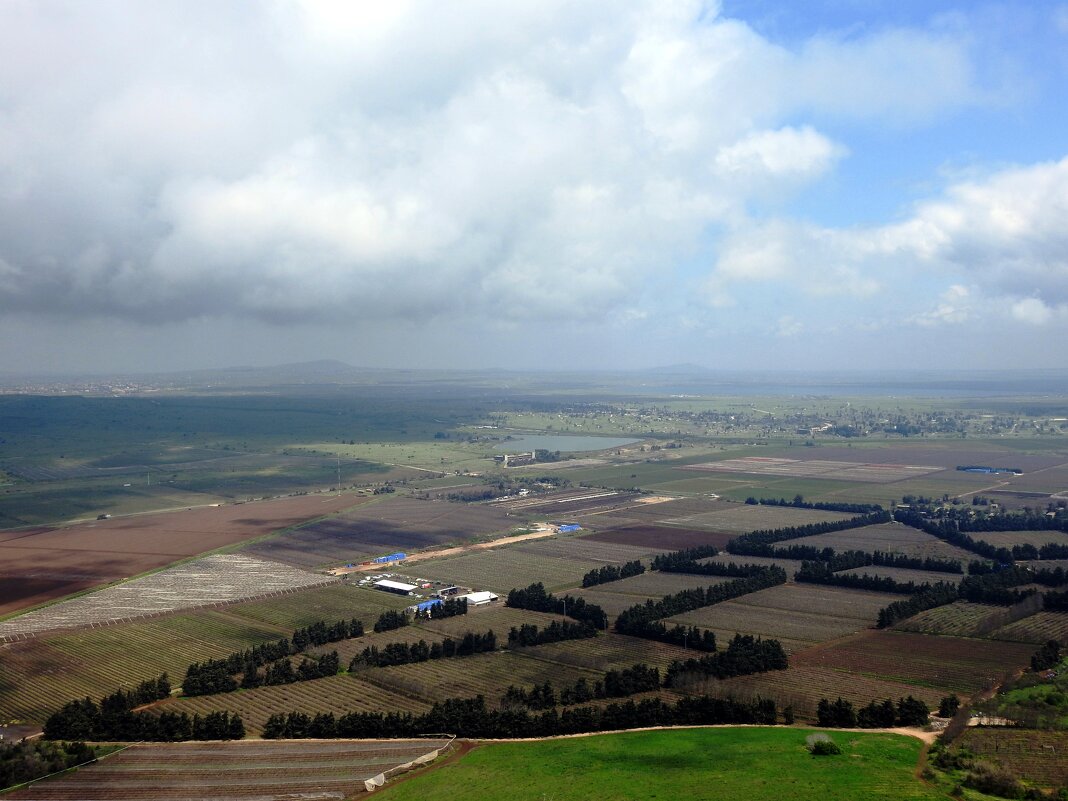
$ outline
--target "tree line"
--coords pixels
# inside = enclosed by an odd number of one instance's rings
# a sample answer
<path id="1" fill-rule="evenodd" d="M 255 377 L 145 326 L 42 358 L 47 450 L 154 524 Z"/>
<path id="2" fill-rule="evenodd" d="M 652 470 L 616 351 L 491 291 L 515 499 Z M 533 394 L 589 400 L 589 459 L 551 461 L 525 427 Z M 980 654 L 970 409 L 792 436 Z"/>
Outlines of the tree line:
<path id="1" fill-rule="evenodd" d="M 586 588 L 642 574 L 645 572 L 645 568 L 638 559 L 628 562 L 621 566 L 607 565 L 590 571 L 583 576 L 582 587 Z"/>
<path id="2" fill-rule="evenodd" d="M 598 631 L 585 623 L 565 621 L 554 621 L 542 628 L 532 624 L 523 624 L 519 627 L 511 627 L 508 636 L 508 647 L 525 647 L 548 644 L 567 640 L 584 639 L 595 637 Z"/>
<path id="3" fill-rule="evenodd" d="M 606 628 L 607 615 L 599 605 L 589 603 L 583 598 L 566 595 L 561 598 L 546 592 L 543 582 L 536 582 L 523 589 L 514 589 L 509 592 L 506 601 L 506 606 L 516 608 L 564 615 L 594 628 Z"/>
<path id="4" fill-rule="evenodd" d="M 959 574 L 964 572 L 959 561 L 954 559 L 941 559 L 929 557 L 915 557 L 902 554 L 877 551 L 869 552 L 853 550 L 839 552 L 830 547 L 820 548 L 810 545 L 791 545 L 778 547 L 760 546 L 762 553 L 757 555 L 784 559 L 818 561 L 827 563 L 833 572 L 860 567 L 880 566 Z"/>
<path id="5" fill-rule="evenodd" d="M 380 615 L 373 627 L 373 632 L 378 633 L 398 629 L 407 626 L 411 624 L 411 617 L 406 613 L 402 611 L 392 610 L 387 610 Z"/>
<path id="6" fill-rule="evenodd" d="M 226 712 L 214 712 L 202 717 L 198 714 L 191 717 L 186 713 L 163 712 L 157 716 L 147 711 L 133 712 L 136 706 L 166 697 L 171 690 L 164 674 L 157 679 L 144 682 L 134 691 L 120 690 L 102 698 L 99 704 L 88 698 L 70 701 L 47 719 L 44 725 L 44 737 L 49 740 L 131 741 L 170 741 L 239 739 L 244 736 L 244 726 L 240 717 Z"/>
<path id="7" fill-rule="evenodd" d="M 722 679 L 774 670 L 785 670 L 788 666 L 788 658 L 779 641 L 772 639 L 767 640 L 749 635 L 735 634 L 724 651 L 684 661 L 676 660 L 669 665 L 664 682 L 665 687 L 677 687 L 686 683 L 694 676 Z"/>
<path id="8" fill-rule="evenodd" d="M 482 634 L 467 632 L 458 640 L 448 637 L 439 643 L 428 644 L 424 639 L 414 643 L 397 642 L 388 644 L 380 648 L 374 645 L 367 647 L 350 661 L 349 670 L 353 671 L 367 667 L 381 667 L 415 663 L 438 659 L 469 656 L 478 653 L 493 651 L 497 649 L 497 636 L 490 630 Z"/>
<path id="9" fill-rule="evenodd" d="M 795 581 L 802 583 L 811 583 L 857 589 L 904 594 L 914 594 L 931 586 L 930 581 L 919 584 L 911 580 L 901 581 L 887 576 L 876 576 L 865 573 L 861 574 L 837 573 L 833 572 L 829 563 L 804 561 L 794 576 Z"/>
<path id="10" fill-rule="evenodd" d="M 940 510 L 942 517 L 933 518 L 922 512 L 912 509 L 896 509 L 893 518 L 898 521 L 983 557 L 1005 565 L 1016 560 L 1041 559 L 1068 559 L 1068 545 L 1051 542 L 1037 548 L 1030 544 L 999 547 L 971 536 L 966 532 L 1034 531 L 1053 531 L 1068 532 L 1068 519 L 1054 518 L 1032 514 L 1005 514 L 973 517 L 969 510 Z"/>
<path id="11" fill-rule="evenodd" d="M 336 738 L 405 738 L 446 732 L 464 738 L 501 738 L 538 737 L 640 728 L 650 726 L 730 724 L 775 724 L 779 717 L 774 700 L 758 698 L 747 700 L 701 696 L 684 697 L 673 703 L 654 698 L 597 706 L 572 707 L 559 711 L 555 708 L 537 714 L 522 708 L 490 709 L 482 695 L 472 698 L 446 699 L 424 714 L 367 712 L 348 713 L 337 717 L 332 713 L 310 716 L 299 711 L 273 714 L 265 724 L 263 735 L 265 739 Z"/>
<path id="12" fill-rule="evenodd" d="M 727 544 L 725 548 L 729 553 L 743 555 L 768 555 L 760 551 L 762 546 L 769 546 L 777 542 L 890 522 L 891 518 L 890 513 L 881 510 L 838 521 L 828 521 L 768 530 L 759 530 L 733 538 Z"/>
<path id="13" fill-rule="evenodd" d="M 899 698 L 896 704 L 890 698 L 879 702 L 873 701 L 859 710 L 855 710 L 853 704 L 839 697 L 833 703 L 824 698 L 817 704 L 817 720 L 819 726 L 834 728 L 885 728 L 897 726 L 911 726 L 916 727 L 928 725 L 930 710 L 924 702 L 910 695 L 906 698 Z"/>
<path id="14" fill-rule="evenodd" d="M 459 598 L 448 598 L 423 610 L 417 610 L 414 615 L 418 618 L 423 618 L 437 620 L 462 615 L 468 614 L 468 601 L 466 597 Z"/>
<path id="15" fill-rule="evenodd" d="M 364 635 L 364 627 L 362 622 L 354 618 L 350 620 L 339 620 L 331 624 L 321 621 L 293 631 L 293 636 L 232 653 L 225 658 L 190 664 L 181 685 L 183 695 L 192 696 L 234 691 L 239 687 L 235 674 L 243 674 L 245 678 L 242 687 L 259 686 L 264 683 L 289 683 L 281 677 L 288 675 L 286 667 L 282 666 L 282 660 L 292 669 L 288 656 L 302 653 L 305 649 Z M 259 673 L 259 667 L 271 665 L 267 672 L 278 679 L 268 681 L 267 676 Z M 306 673 L 317 666 L 311 665 L 305 667 L 301 664 Z"/>
<path id="16" fill-rule="evenodd" d="M 841 502 L 806 502 L 801 494 L 797 494 L 791 501 L 784 498 L 758 498 L 751 496 L 746 498 L 745 503 L 749 505 L 762 505 L 788 507 L 841 512 L 856 514 L 865 514 L 883 511 L 883 507 L 878 504 L 868 504 Z"/>

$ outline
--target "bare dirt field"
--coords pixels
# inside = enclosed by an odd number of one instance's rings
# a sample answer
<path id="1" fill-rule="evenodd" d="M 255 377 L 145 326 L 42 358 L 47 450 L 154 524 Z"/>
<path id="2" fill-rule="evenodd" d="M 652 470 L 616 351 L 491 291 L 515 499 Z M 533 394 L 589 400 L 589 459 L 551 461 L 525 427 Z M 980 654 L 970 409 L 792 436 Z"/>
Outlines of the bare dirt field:
<path id="1" fill-rule="evenodd" d="M 618 528 L 612 528 L 586 535 L 584 539 L 614 544 L 656 548 L 660 552 L 710 545 L 723 548 L 733 535 L 727 532 L 716 532 L 705 529 L 689 529 L 672 526 L 648 525 L 635 525 Z"/>
<path id="2" fill-rule="evenodd" d="M 353 506 L 358 501 L 350 495 L 332 496 L 315 494 L 250 503 L 140 515 L 96 521 L 59 528 L 36 528 L 0 532 L 0 617 L 81 590 L 129 577 L 183 559 L 270 533 Z"/>
<path id="3" fill-rule="evenodd" d="M 467 504 L 394 497 L 377 501 L 338 516 L 250 546 L 246 553 L 304 567 L 353 562 L 398 551 L 405 551 L 459 544 L 512 529 L 522 522 L 508 515 L 504 508 L 480 504 Z"/>
<path id="4" fill-rule="evenodd" d="M 91 765 L 35 784 L 6 796 L 11 799 L 44 799 L 48 801 L 109 801 L 113 799 L 150 799 L 154 801 L 198 801 L 202 799 L 276 801 L 301 798 L 322 801 L 341 801 L 364 789 L 364 781 L 445 746 L 448 740 L 409 740 L 355 741 L 348 740 L 267 742 L 251 741 L 135 745 Z"/>
<path id="5" fill-rule="evenodd" d="M 829 547 L 838 550 L 849 550 L 878 551 L 904 554 L 909 556 L 953 559 L 966 563 L 975 558 L 973 554 L 926 533 L 902 524 L 890 523 L 863 527 L 789 540 L 779 543 L 779 548 L 795 545 L 810 545 L 820 548 Z"/>
<path id="6" fill-rule="evenodd" d="M 927 635 L 892 631 L 868 631 L 837 643 L 796 654 L 791 661 L 791 665 L 829 667 L 846 673 L 863 675 L 942 689 L 967 696 L 999 681 L 1004 675 L 1027 665 L 1035 646 L 1029 644 L 944 636 L 935 637 Z"/>

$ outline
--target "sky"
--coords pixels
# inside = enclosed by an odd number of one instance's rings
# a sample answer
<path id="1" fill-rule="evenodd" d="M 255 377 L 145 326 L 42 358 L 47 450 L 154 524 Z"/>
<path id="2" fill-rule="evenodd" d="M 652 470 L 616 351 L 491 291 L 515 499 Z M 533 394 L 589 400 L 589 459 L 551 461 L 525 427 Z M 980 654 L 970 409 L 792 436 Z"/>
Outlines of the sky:
<path id="1" fill-rule="evenodd" d="M 133 372 L 339 359 L 354 365 L 439 368 L 620 369 L 687 363 L 730 369 L 998 369 L 1068 366 L 1068 1 L 816 0 L 407 2 L 300 0 L 147 2 L 0 0 L 0 372 Z"/>

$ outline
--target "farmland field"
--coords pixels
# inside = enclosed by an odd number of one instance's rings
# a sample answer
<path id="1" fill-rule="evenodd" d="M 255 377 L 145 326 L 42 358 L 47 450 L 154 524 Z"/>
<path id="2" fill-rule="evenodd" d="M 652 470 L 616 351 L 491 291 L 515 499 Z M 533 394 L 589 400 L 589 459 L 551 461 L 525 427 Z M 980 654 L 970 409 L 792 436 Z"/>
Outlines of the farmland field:
<path id="1" fill-rule="evenodd" d="M 40 722 L 66 701 L 86 696 L 99 697 L 126 685 L 135 684 L 166 671 L 177 684 L 191 662 L 224 656 L 235 650 L 279 638 L 289 633 L 275 627 L 235 618 L 222 612 L 200 611 L 142 622 L 45 636 L 33 640 L 0 646 L 0 659 L 4 667 L 0 675 L 0 721 L 23 720 Z"/>
<path id="2" fill-rule="evenodd" d="M 716 531 L 741 534 L 756 530 L 771 529 L 804 525 L 820 522 L 845 520 L 855 516 L 845 513 L 784 507 L 740 504 L 733 504 L 719 510 L 666 519 L 664 523 L 689 527 L 708 528 Z"/>
<path id="3" fill-rule="evenodd" d="M 509 517 L 504 510 L 487 505 L 426 501 L 403 497 L 392 497 L 370 503 L 346 513 L 249 546 L 246 553 L 304 567 L 311 567 L 350 562 L 398 551 L 419 550 L 479 539 L 498 532 L 506 532 L 521 523 L 521 519 Z"/>
<path id="4" fill-rule="evenodd" d="M 751 634 L 780 640 L 788 651 L 795 652 L 815 643 L 835 639 L 873 625 L 880 608 L 901 597 L 889 594 L 814 585 L 782 585 L 747 595 L 740 598 L 672 617 L 667 622 L 694 625 L 714 631 L 722 642 L 735 633 Z"/>
<path id="5" fill-rule="evenodd" d="M 122 579 L 193 556 L 264 535 L 356 504 L 353 496 L 306 495 L 274 500 L 100 520 L 59 528 L 0 531 L 0 617 L 77 591 Z M 19 581 L 7 581 L 8 576 L 17 577 Z"/>
<path id="6" fill-rule="evenodd" d="M 272 742 L 265 741 L 159 744 L 137 744 L 89 766 L 39 783 L 5 796 L 12 799 L 43 799 L 47 801 L 109 801 L 116 798 L 137 798 L 158 801 L 244 800 L 271 801 L 299 798 L 342 801 L 365 787 L 362 781 L 447 745 L 447 740 L 357 740 Z"/>
<path id="7" fill-rule="evenodd" d="M 999 764 L 1017 776 L 1026 778 L 1041 787 L 1061 787 L 1068 783 L 1068 759 L 1063 758 L 1068 751 L 1068 732 L 1025 730 L 1001 728 L 970 727 L 954 743 Z"/>
<path id="8" fill-rule="evenodd" d="M 687 798 L 720 801 L 743 798 L 752 801 L 857 801 L 928 801 L 945 795 L 914 778 L 921 745 L 918 740 L 890 734 L 828 732 L 847 754 L 842 759 L 814 760 L 805 749 L 806 730 L 758 727 L 685 729 L 601 735 L 526 743 L 498 743 L 479 746 L 454 765 L 416 775 L 381 792 L 386 801 L 411 801 L 445 797 L 468 797 L 488 801 L 588 801 L 643 801 L 654 798 Z"/>
<path id="9" fill-rule="evenodd" d="M 971 553 L 909 526 L 891 523 L 869 526 L 794 539 L 779 543 L 779 548 L 795 545 L 810 545 L 821 548 L 828 547 L 838 550 L 861 550 L 870 552 L 877 550 L 890 553 L 898 553 L 916 557 L 947 559 L 955 559 L 966 563 L 976 557 Z"/>
<path id="10" fill-rule="evenodd" d="M 382 612 L 393 609 L 402 609 L 411 604 L 411 599 L 382 591 L 343 584 L 333 584 L 320 588 L 314 588 L 290 596 L 236 604 L 227 608 L 227 612 L 239 618 L 279 627 L 287 632 L 320 620 L 330 621 L 358 617 L 366 624 L 372 623 Z"/>
<path id="11" fill-rule="evenodd" d="M 687 530 L 672 526 L 648 525 L 636 525 L 601 530 L 583 537 L 583 539 L 607 543 L 655 549 L 657 553 L 683 549 L 706 545 L 714 545 L 720 548 L 724 547 L 732 535 L 724 532 L 714 532 L 703 529 Z"/>
<path id="12" fill-rule="evenodd" d="M 841 642 L 795 654 L 791 663 L 799 667 L 810 666 L 835 669 L 845 674 L 859 674 L 967 696 L 995 683 L 1008 673 L 1027 665 L 1034 650 L 1034 645 L 957 637 L 937 636 L 891 631 L 869 631 Z"/>
<path id="13" fill-rule="evenodd" d="M 947 692 L 863 674 L 845 673 L 831 667 L 799 665 L 791 657 L 791 666 L 785 670 L 732 678 L 720 681 L 710 680 L 693 684 L 692 691 L 723 695 L 732 694 L 739 697 L 759 696 L 776 699 L 781 706 L 792 705 L 798 718 L 815 724 L 817 718 L 817 704 L 823 698 L 833 700 L 839 696 L 851 702 L 858 708 L 867 705 L 871 700 L 896 699 L 912 694 L 934 708 Z"/>
<path id="14" fill-rule="evenodd" d="M 894 629 L 934 635 L 969 636 L 978 636 L 981 629 L 991 631 L 998 626 L 998 621 L 1002 621 L 1009 612 L 1005 607 L 958 601 L 951 604 L 941 606 L 921 612 L 897 624 Z"/>
<path id="15" fill-rule="evenodd" d="M 168 671 L 174 684 L 178 684 L 190 662 L 222 657 L 234 651 L 290 635 L 293 629 L 322 619 L 331 620 L 358 617 L 368 628 L 383 610 L 401 608 L 411 603 L 407 598 L 344 585 L 331 585 L 268 600 L 231 605 L 223 610 L 205 610 L 174 614 L 154 619 L 99 628 L 40 635 L 37 639 L 0 645 L 0 721 L 23 720 L 40 722 L 65 701 L 84 696 L 97 697 Z M 339 651 L 352 646 L 338 644 Z M 430 632 L 421 634 L 430 641 Z"/>
<path id="16" fill-rule="evenodd" d="M 370 669 L 356 674 L 361 679 L 390 691 L 429 702 L 441 701 L 451 697 L 473 697 L 480 694 L 485 695 L 489 704 L 496 704 L 509 685 L 528 686 L 549 681 L 559 688 L 573 684 L 580 678 L 586 678 L 590 684 L 603 677 L 603 670 L 593 670 L 540 659 L 540 651 L 543 646 L 511 650 L 405 665 Z"/>
<path id="17" fill-rule="evenodd" d="M 705 587 L 732 580 L 728 577 L 712 576 L 647 571 L 640 575 L 599 585 L 595 588 L 606 593 L 619 593 L 659 599 L 664 596 L 688 589 Z"/>
<path id="18" fill-rule="evenodd" d="M 258 734 L 269 716 L 274 713 L 298 710 L 311 714 L 333 712 L 338 715 L 352 712 L 393 711 L 419 713 L 427 711 L 430 705 L 406 692 L 399 693 L 367 679 L 367 674 L 341 674 L 333 677 L 282 685 L 269 686 L 229 693 L 164 700 L 151 708 L 156 711 L 184 712 L 204 714 L 215 711 L 228 711 L 239 714 L 250 732 Z"/>
<path id="19" fill-rule="evenodd" d="M 620 565 L 628 561 L 646 558 L 656 550 L 634 546 L 614 544 L 590 540 L 586 537 L 553 537 L 476 552 L 472 552 L 420 562 L 418 569 L 421 576 L 506 593 L 512 588 L 525 586 L 540 580 L 549 590 L 578 586 L 585 572 L 609 564 Z"/>
<path id="20" fill-rule="evenodd" d="M 506 607 L 501 601 L 490 605 L 478 607 L 470 607 L 467 614 L 435 620 L 418 620 L 414 628 L 456 638 L 468 631 L 481 632 L 492 630 L 501 638 L 506 638 L 511 627 L 528 623 L 543 627 L 554 620 L 559 621 L 562 616 Z"/>
<path id="21" fill-rule="evenodd" d="M 537 658 L 553 662 L 558 662 L 576 667 L 602 671 L 613 669 L 620 670 L 641 662 L 660 669 L 663 674 L 672 661 L 694 657 L 694 652 L 676 646 L 638 638 L 628 637 L 610 632 L 592 639 L 566 641 L 538 646 L 535 654 Z"/>
<path id="22" fill-rule="evenodd" d="M 31 633 L 132 619 L 166 612 L 230 602 L 335 582 L 334 578 L 239 554 L 219 554 L 184 563 L 153 574 L 23 614 L 0 624 L 0 639 Z"/>
<path id="23" fill-rule="evenodd" d="M 1068 612 L 1062 612 L 1042 611 L 1018 621 L 1006 625 L 996 630 L 991 634 L 991 638 L 1041 644 L 1053 639 L 1058 640 L 1063 643 L 1068 640 Z"/>

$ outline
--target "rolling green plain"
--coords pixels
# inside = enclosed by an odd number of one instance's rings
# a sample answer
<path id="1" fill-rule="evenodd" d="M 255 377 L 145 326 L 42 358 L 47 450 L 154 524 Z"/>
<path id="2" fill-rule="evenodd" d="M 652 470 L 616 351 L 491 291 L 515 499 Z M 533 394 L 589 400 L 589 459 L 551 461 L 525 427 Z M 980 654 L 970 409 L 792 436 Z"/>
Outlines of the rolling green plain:
<path id="1" fill-rule="evenodd" d="M 806 748 L 806 737 L 814 732 L 802 729 L 746 727 L 679 729 L 599 735 L 534 742 L 483 744 L 460 759 L 385 788 L 379 795 L 387 801 L 414 801 L 418 799 L 465 796 L 486 801 L 644 801 L 648 799 L 680 799 L 768 801 L 851 801 L 867 800 L 922 801 L 947 798 L 946 793 L 915 778 L 922 742 L 908 736 L 832 731 L 830 736 L 844 751 L 839 756 L 813 757 Z"/>

